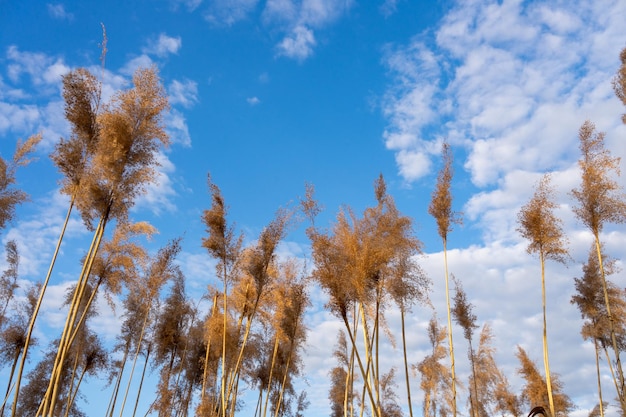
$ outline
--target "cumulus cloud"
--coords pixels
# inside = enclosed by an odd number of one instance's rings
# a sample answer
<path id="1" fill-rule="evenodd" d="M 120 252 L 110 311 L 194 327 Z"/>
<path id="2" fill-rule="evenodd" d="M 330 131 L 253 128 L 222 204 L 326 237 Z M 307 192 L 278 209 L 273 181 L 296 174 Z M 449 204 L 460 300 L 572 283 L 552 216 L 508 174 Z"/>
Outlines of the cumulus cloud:
<path id="1" fill-rule="evenodd" d="M 62 59 L 49 56 L 43 53 L 25 52 L 20 51 L 17 46 L 13 45 L 7 49 L 6 57 L 8 62 L 7 69 L 7 74 L 9 78 L 13 83 L 20 83 L 22 75 L 28 75 L 31 82 L 36 86 L 44 87 L 45 86 L 59 86 L 61 82 L 61 77 L 70 70 Z"/>
<path id="2" fill-rule="evenodd" d="M 626 29 L 611 18 L 606 25 L 606 16 L 623 15 L 625 6 L 621 2 L 604 0 L 601 8 L 577 2 L 557 5 L 547 2 L 526 3 L 514 1 L 499 2 L 463 3 L 450 10 L 442 20 L 433 35 L 434 46 L 420 37 L 388 54 L 385 61 L 395 82 L 385 97 L 382 110 L 390 122 L 384 136 L 387 146 L 399 154 L 420 152 L 427 142 L 442 136 L 448 137 L 454 145 L 465 147 L 469 153 L 465 168 L 471 173 L 474 184 L 481 187 L 495 184 L 506 171 L 514 169 L 543 171 L 558 168 L 559 157 L 567 157 L 575 146 L 578 126 L 587 118 L 606 120 L 606 111 L 616 112 L 618 104 L 610 89 L 610 80 L 617 66 L 617 58 L 621 44 L 605 42 L 608 34 L 620 33 L 617 38 L 626 37 Z M 399 164 L 412 163 L 410 159 L 397 157 L 399 171 L 409 181 L 415 181 L 415 168 Z M 582 8 L 589 23 L 582 25 L 579 19 Z"/>
<path id="3" fill-rule="evenodd" d="M 177 54 L 182 46 L 182 42 L 181 37 L 172 37 L 162 32 L 157 39 L 153 39 L 149 41 L 147 46 L 143 50 L 144 53 L 147 54 L 155 55 L 162 58 L 168 55 L 173 54 Z"/>
<path id="4" fill-rule="evenodd" d="M 302 61 L 311 56 L 314 48 L 317 44 L 314 31 L 319 30 L 341 18 L 352 6 L 352 1 L 332 0 L 306 0 L 299 2 L 287 0 L 272 0 L 267 2 L 263 11 L 263 19 L 268 24 L 274 24 L 284 28 L 286 33 L 284 37 L 276 46 L 278 55 Z"/>
<path id="5" fill-rule="evenodd" d="M 277 46 L 278 53 L 280 56 L 284 56 L 295 59 L 299 61 L 302 61 L 309 57 L 313 52 L 313 48 L 316 44 L 316 43 L 313 31 L 304 26 L 298 26 L 293 29 L 291 33 L 284 38 Z"/>
<path id="6" fill-rule="evenodd" d="M 152 59 L 146 54 L 142 54 L 132 58 L 124 64 L 124 66 L 120 69 L 120 73 L 126 76 L 131 76 L 140 68 L 146 68 L 150 67 L 155 64 Z"/>

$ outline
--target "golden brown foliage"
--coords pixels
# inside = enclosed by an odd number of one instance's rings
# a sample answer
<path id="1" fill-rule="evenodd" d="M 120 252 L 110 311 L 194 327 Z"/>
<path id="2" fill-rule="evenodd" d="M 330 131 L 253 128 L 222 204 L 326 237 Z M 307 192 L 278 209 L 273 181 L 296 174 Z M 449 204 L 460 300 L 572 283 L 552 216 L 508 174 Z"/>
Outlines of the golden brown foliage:
<path id="1" fill-rule="evenodd" d="M 97 117 L 100 105 L 100 95 L 101 85 L 95 76 L 85 69 L 80 68 L 69 72 L 63 78 L 63 97 L 65 101 L 65 116 L 71 126 L 71 135 L 69 139 L 62 138 L 55 146 L 55 150 L 50 156 L 63 175 L 61 192 L 71 197 L 79 191 L 81 182 L 95 152 L 99 138 L 99 127 L 97 121 Z"/>
<path id="2" fill-rule="evenodd" d="M 612 82 L 613 87 L 615 92 L 617 96 L 622 102 L 626 107 L 626 47 L 620 52 L 620 58 L 621 64 L 619 69 Z M 622 120 L 626 125 L 626 113 L 622 115 Z"/>
<path id="3" fill-rule="evenodd" d="M 549 410 L 547 386 L 545 380 L 539 372 L 534 362 L 528 356 L 524 349 L 518 346 L 518 351 L 516 355 L 521 363 L 518 372 L 526 382 L 522 389 L 522 399 L 525 404 L 530 407 L 541 406 Z M 557 374 L 552 374 L 551 376 L 555 414 L 555 417 L 566 417 L 574 409 L 574 405 L 570 398 L 563 391 L 563 384 L 561 383 Z"/>
<path id="4" fill-rule="evenodd" d="M 227 214 L 227 208 L 222 194 L 220 189 L 211 179 L 210 174 L 207 179 L 212 201 L 211 208 L 203 212 L 202 222 L 207 226 L 206 232 L 208 236 L 202 239 L 202 244 L 218 262 L 218 275 L 222 280 L 231 281 L 230 269 L 235 267 L 240 254 L 243 236 L 235 237 L 234 227 L 228 227 L 226 218 Z"/>
<path id="5" fill-rule="evenodd" d="M 445 327 L 440 327 L 435 317 L 429 321 L 428 333 L 432 349 L 432 353 L 424 358 L 421 362 L 414 367 L 421 375 L 421 379 L 420 386 L 424 394 L 423 413 L 424 417 L 436 417 L 443 414 L 447 414 L 451 409 L 450 405 L 446 399 L 444 393 L 451 390 L 451 384 L 450 375 L 447 368 L 442 362 L 445 358 L 447 354 L 444 344 L 447 331 Z"/>
<path id="6" fill-rule="evenodd" d="M 522 236 L 530 241 L 529 245 L 527 249 L 528 253 L 538 253 L 544 259 L 550 259 L 565 263 L 568 252 L 565 247 L 567 240 L 562 231 L 562 221 L 552 213 L 558 206 L 553 200 L 554 191 L 550 183 L 550 177 L 547 173 L 540 180 L 533 196 L 529 202 L 521 208 L 518 214 L 519 231 Z"/>
<path id="7" fill-rule="evenodd" d="M 597 256 L 595 244 L 593 244 L 589 252 L 587 263 L 582 266 L 583 276 L 579 278 L 574 278 L 577 293 L 571 297 L 571 303 L 576 304 L 584 321 L 581 332 L 584 339 L 594 338 L 600 341 L 602 346 L 610 346 L 611 340 L 609 319 L 605 302 L 602 279 Z M 618 345 L 622 350 L 626 345 L 626 292 L 607 279 L 606 282 L 611 311 L 613 318 Z M 605 275 L 612 275 L 616 268 L 615 261 L 603 253 Z"/>
<path id="8" fill-rule="evenodd" d="M 619 185 L 611 176 L 620 174 L 620 158 L 611 156 L 610 151 L 605 148 L 604 143 L 605 134 L 595 132 L 595 125 L 587 120 L 581 127 L 579 131 L 581 158 L 578 163 L 581 170 L 582 181 L 580 188 L 574 189 L 570 192 L 580 205 L 572 210 L 583 224 L 588 227 L 595 237 L 601 232 L 605 223 L 624 223 L 626 219 L 626 197 Z"/>
<path id="9" fill-rule="evenodd" d="M 447 235 L 452 229 L 452 223 L 461 224 L 461 219 L 458 213 L 452 211 L 451 181 L 453 176 L 452 164 L 453 160 L 452 153 L 449 144 L 445 142 L 442 145 L 442 156 L 444 164 L 443 168 L 439 171 L 437 183 L 432 195 L 431 202 L 428 209 L 429 214 L 437 220 L 438 232 L 442 239 L 447 240 Z"/>
<path id="10" fill-rule="evenodd" d="M 17 168 L 27 165 L 31 161 L 28 157 L 35 149 L 37 145 L 43 137 L 39 134 L 32 136 L 24 142 L 18 141 L 12 160 L 8 162 L 0 156 L 0 230 L 13 220 L 16 206 L 27 200 L 28 195 L 23 191 L 12 187 L 16 182 L 16 176 Z"/>
<path id="11" fill-rule="evenodd" d="M 367 304 L 376 297 L 377 288 L 388 280 L 405 280 L 406 286 L 394 286 L 398 296 L 408 301 L 407 295 L 416 296 L 425 295 L 428 282 L 418 269 L 410 264 L 410 257 L 420 252 L 422 243 L 412 234 L 412 222 L 410 218 L 400 214 L 391 196 L 385 194 L 379 179 L 375 188 L 378 205 L 365 210 L 363 217 L 359 218 L 348 208 L 341 211 L 331 233 L 322 233 L 311 227 L 307 232 L 312 242 L 313 257 L 316 267 L 312 275 L 330 296 L 328 307 L 340 317 L 345 317 L 350 306 L 356 301 Z"/>
<path id="12" fill-rule="evenodd" d="M 472 304 L 467 300 L 467 296 L 460 281 L 458 281 L 453 275 L 453 280 L 455 284 L 456 291 L 453 299 L 454 303 L 452 311 L 456 323 L 461 326 L 464 332 L 464 337 L 471 343 L 474 330 L 478 328 L 477 322 L 477 316 L 472 312 L 473 308 Z"/>
<path id="13" fill-rule="evenodd" d="M 485 324 L 481 330 L 478 347 L 475 354 L 475 373 L 470 379 L 471 388 L 476 390 L 475 399 L 475 406 L 478 411 L 478 416 L 487 416 L 499 414 L 504 415 L 508 413 L 514 416 L 521 416 L 521 408 L 518 397 L 512 392 L 507 379 L 500 370 L 497 365 L 494 358 L 495 350 L 492 345 L 493 341 L 493 334 L 489 325 Z"/>

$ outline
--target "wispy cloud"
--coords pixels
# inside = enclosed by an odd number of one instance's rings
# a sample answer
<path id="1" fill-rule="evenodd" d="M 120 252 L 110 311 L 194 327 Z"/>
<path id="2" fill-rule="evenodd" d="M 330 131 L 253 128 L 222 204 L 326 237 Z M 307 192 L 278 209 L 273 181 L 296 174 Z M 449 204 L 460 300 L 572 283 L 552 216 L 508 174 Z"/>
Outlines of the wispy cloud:
<path id="1" fill-rule="evenodd" d="M 137 197 L 133 210 L 148 210 L 157 216 L 165 212 L 171 213 L 176 211 L 176 206 L 173 200 L 177 195 L 172 178 L 175 171 L 175 166 L 162 151 L 157 154 L 157 161 L 158 165 L 155 171 L 155 177 L 153 182 L 147 184 L 145 188 L 145 192 Z"/>
<path id="2" fill-rule="evenodd" d="M 338 0 L 305 0 L 298 3 L 285 0 L 277 0 L 268 2 L 264 11 L 264 18 L 266 22 L 279 24 L 287 29 L 284 37 L 276 46 L 278 55 L 302 61 L 312 55 L 313 49 L 317 44 L 314 31 L 319 30 L 337 20 L 347 12 L 352 5 L 352 1 Z"/>
<path id="3" fill-rule="evenodd" d="M 168 88 L 169 100 L 170 104 L 174 105 L 179 104 L 186 108 L 190 108 L 198 102 L 198 91 L 197 82 L 186 79 L 182 81 L 174 80 L 170 83 Z"/>
<path id="4" fill-rule="evenodd" d="M 218 26 L 230 26 L 241 20 L 245 19 L 255 8 L 257 6 L 258 0 L 214 0 L 204 15 L 205 19 L 212 24 Z"/>
<path id="5" fill-rule="evenodd" d="M 47 6 L 48 12 L 50 16 L 56 19 L 65 20 L 73 20 L 74 16 L 73 14 L 66 11 L 64 5 L 59 3 L 55 4 L 48 3 Z"/>

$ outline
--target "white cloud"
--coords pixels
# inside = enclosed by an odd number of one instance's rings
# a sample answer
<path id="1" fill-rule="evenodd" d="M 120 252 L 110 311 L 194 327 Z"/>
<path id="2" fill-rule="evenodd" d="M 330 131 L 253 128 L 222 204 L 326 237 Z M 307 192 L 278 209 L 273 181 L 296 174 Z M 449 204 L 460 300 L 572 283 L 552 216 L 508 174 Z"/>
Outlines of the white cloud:
<path id="1" fill-rule="evenodd" d="M 383 16 L 388 17 L 395 13 L 397 10 L 397 6 L 398 0 L 385 0 L 381 6 L 379 7 L 380 11 L 383 15 Z"/>
<path id="2" fill-rule="evenodd" d="M 625 15 L 623 2 L 605 0 L 601 10 L 597 7 L 589 8 L 578 2 L 556 5 L 546 2 L 524 3 L 519 1 L 464 3 L 451 10 L 442 20 L 434 35 L 438 48 L 428 50 L 421 38 L 386 56 L 386 62 L 396 82 L 383 101 L 383 110 L 390 123 L 384 134 L 387 147 L 402 155 L 396 158 L 399 163 L 408 159 L 403 156 L 424 150 L 424 143 L 442 136 L 449 138 L 453 146 L 463 146 L 470 152 L 465 167 L 471 173 L 473 183 L 481 187 L 492 185 L 509 170 L 546 170 L 559 168 L 559 157 L 571 156 L 571 151 L 576 145 L 576 131 L 585 119 L 598 117 L 610 131 L 619 121 L 606 116 L 618 112 L 619 105 L 610 87 L 610 81 L 617 67 L 620 42 L 607 42 L 608 33 L 619 38 L 626 38 L 626 28 L 607 15 Z M 429 173 L 399 164 L 398 169 L 407 180 L 416 180 L 415 172 Z M 575 16 L 579 16 L 581 7 L 586 11 L 587 23 L 583 26 Z"/>
<path id="3" fill-rule="evenodd" d="M 48 3 L 47 5 L 48 13 L 54 18 L 62 20 L 73 20 L 74 17 L 72 13 L 67 12 L 63 4 L 54 4 Z"/>
<path id="4" fill-rule="evenodd" d="M 246 18 L 257 6 L 258 0 L 214 0 L 205 14 L 205 19 L 215 26 L 230 26 Z"/>
<path id="5" fill-rule="evenodd" d="M 302 61 L 312 55 L 313 49 L 317 44 L 314 30 L 319 30 L 341 18 L 352 7 L 352 1 L 340 0 L 304 0 L 300 2 L 295 2 L 288 0 L 267 1 L 263 14 L 264 21 L 269 24 L 273 23 L 286 28 L 286 34 L 282 41 L 277 44 L 278 55 Z"/>
<path id="6" fill-rule="evenodd" d="M 155 64 L 152 59 L 146 54 L 142 54 L 135 57 L 126 62 L 124 66 L 120 69 L 120 73 L 127 76 L 132 76 L 138 68 L 146 68 L 150 67 Z"/>
<path id="7" fill-rule="evenodd" d="M 155 55 L 162 58 L 168 55 L 173 54 L 177 54 L 182 46 L 182 42 L 181 37 L 171 37 L 165 34 L 166 33 L 161 33 L 157 39 L 150 40 L 145 48 L 143 48 L 143 53 L 148 54 Z"/>
<path id="8" fill-rule="evenodd" d="M 169 102 L 173 105 L 180 104 L 186 108 L 190 108 L 198 102 L 198 93 L 197 82 L 187 79 L 183 81 L 173 80 L 168 88 Z"/>
<path id="9" fill-rule="evenodd" d="M 303 0 L 301 3 L 300 15 L 299 19 L 301 23 L 309 25 L 318 28 L 333 22 L 337 20 L 341 16 L 351 7 L 352 3 L 351 1 L 341 0 Z"/>
<path id="10" fill-rule="evenodd" d="M 165 115 L 165 119 L 166 131 L 170 138 L 171 144 L 179 144 L 183 146 L 191 146 L 191 139 L 185 117 L 182 113 L 175 109 L 171 109 L 170 112 Z"/>
<path id="11" fill-rule="evenodd" d="M 278 55 L 302 61 L 309 57 L 313 52 L 313 48 L 316 44 L 314 34 L 311 30 L 304 26 L 298 26 L 293 29 L 291 33 L 284 38 L 277 46 L 278 51 Z"/>
<path id="12" fill-rule="evenodd" d="M 61 76 L 69 71 L 69 67 L 65 65 L 62 59 L 49 56 L 42 53 L 24 52 L 20 51 L 16 46 L 12 45 L 7 50 L 7 59 L 9 62 L 7 66 L 7 72 L 10 80 L 14 83 L 19 83 L 23 74 L 29 75 L 32 83 L 36 86 L 59 86 L 61 83 Z"/>
<path id="13" fill-rule="evenodd" d="M 260 104 L 260 99 L 257 98 L 259 97 L 253 96 L 255 97 L 250 97 L 246 99 L 247 103 L 253 106 Z"/>
<path id="14" fill-rule="evenodd" d="M 202 4 L 202 0 L 172 0 L 173 6 L 176 10 L 177 9 L 179 4 L 181 4 L 185 6 L 189 11 L 193 11 L 196 9 Z"/>
<path id="15" fill-rule="evenodd" d="M 400 169 L 400 175 L 408 181 L 412 181 L 416 179 L 420 178 L 430 171 L 431 163 L 429 156 L 423 152 L 417 151 L 400 150 L 396 155 L 396 161 Z"/>
<path id="16" fill-rule="evenodd" d="M 134 211 L 145 209 L 150 211 L 157 216 L 161 214 L 165 211 L 170 213 L 175 212 L 177 208 L 173 201 L 177 194 L 174 188 L 174 184 L 171 178 L 175 171 L 175 166 L 164 153 L 159 152 L 156 159 L 159 166 L 156 167 L 156 174 L 155 181 L 147 184 L 145 191 L 142 195 L 138 196 L 133 207 Z"/>
<path id="17" fill-rule="evenodd" d="M 275 22 L 283 24 L 295 21 L 298 15 L 298 5 L 291 0 L 268 0 L 263 11 L 263 19 L 267 22 Z"/>

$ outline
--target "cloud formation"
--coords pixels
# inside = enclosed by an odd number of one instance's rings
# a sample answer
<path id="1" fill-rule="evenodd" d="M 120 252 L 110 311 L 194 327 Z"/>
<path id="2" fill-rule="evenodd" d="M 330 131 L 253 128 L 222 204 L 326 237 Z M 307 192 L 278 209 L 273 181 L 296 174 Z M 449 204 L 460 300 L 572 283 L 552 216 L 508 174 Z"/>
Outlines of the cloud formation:
<path id="1" fill-rule="evenodd" d="M 409 183 L 428 173 L 413 166 L 414 162 L 432 158 L 434 149 L 427 144 L 446 136 L 454 146 L 464 147 L 470 153 L 464 167 L 470 172 L 474 184 L 480 187 L 494 185 L 505 170 L 516 169 L 535 171 L 554 169 L 553 163 L 559 156 L 567 156 L 575 145 L 578 126 L 588 117 L 612 128 L 606 114 L 607 106 L 613 109 L 619 106 L 610 88 L 610 81 L 618 64 L 617 58 L 622 44 L 613 40 L 626 38 L 626 28 L 611 16 L 624 16 L 624 4 L 617 1 L 605 0 L 589 5 L 584 1 L 555 4 L 548 2 L 523 3 L 518 1 L 463 3 L 455 7 L 444 17 L 431 38 L 419 35 L 406 45 L 395 47 L 387 53 L 386 64 L 395 83 L 384 98 L 383 110 L 390 123 L 383 135 L 388 148 L 396 152 L 399 171 Z M 402 159 L 399 155 L 420 153 L 424 158 Z M 582 9 L 586 18 L 585 24 L 580 19 Z"/>
<path id="2" fill-rule="evenodd" d="M 66 11 L 63 4 L 54 4 L 48 3 L 47 6 L 48 12 L 50 16 L 56 19 L 63 20 L 69 20 L 69 21 L 73 20 L 74 16 L 73 14 Z"/>
<path id="3" fill-rule="evenodd" d="M 171 54 L 177 54 L 182 46 L 182 42 L 181 37 L 171 37 L 164 33 L 160 33 L 158 38 L 150 40 L 147 46 L 141 50 L 146 54 L 150 54 L 155 55 L 161 58 L 165 57 Z"/>

